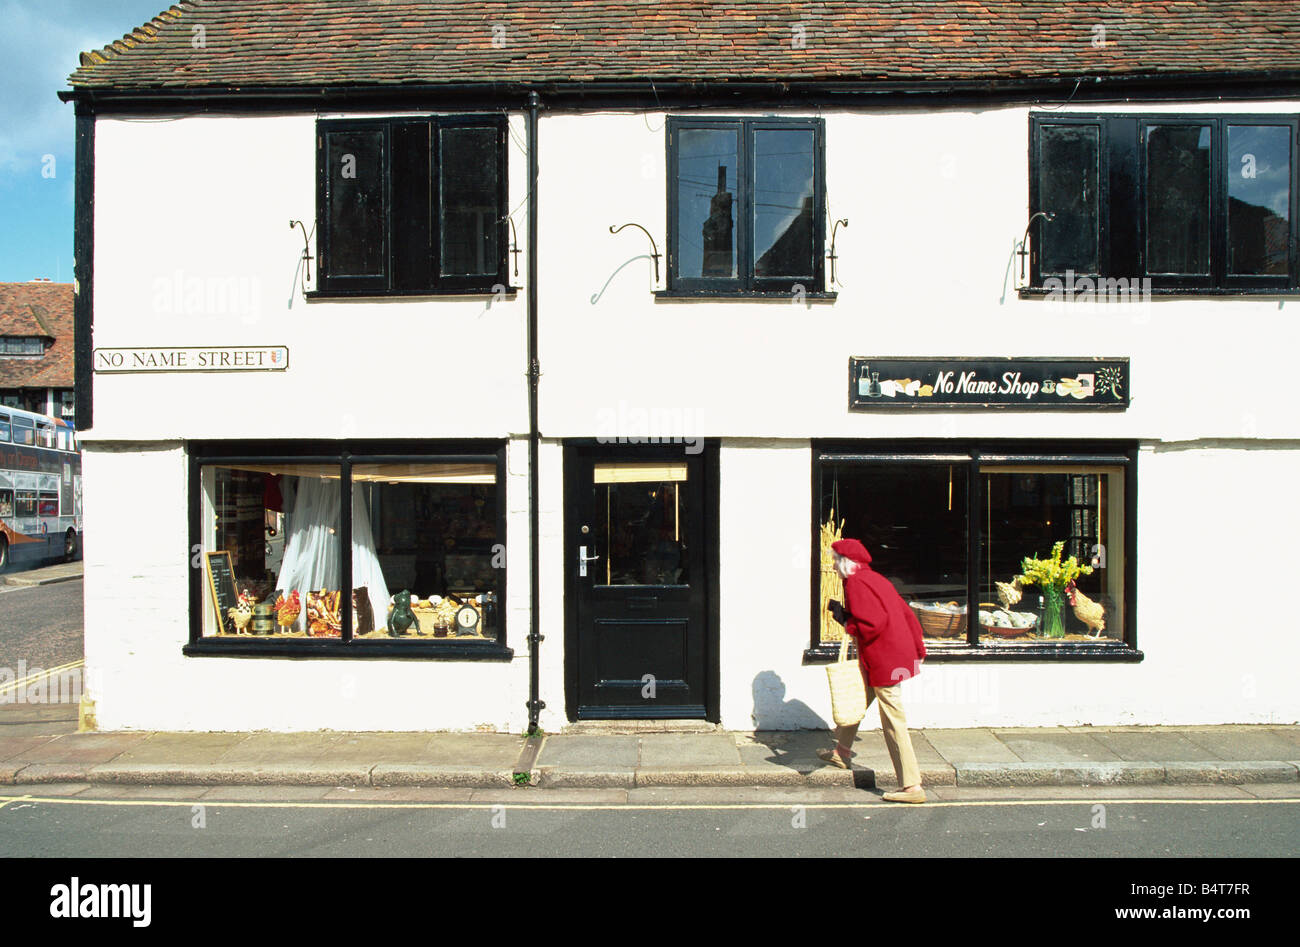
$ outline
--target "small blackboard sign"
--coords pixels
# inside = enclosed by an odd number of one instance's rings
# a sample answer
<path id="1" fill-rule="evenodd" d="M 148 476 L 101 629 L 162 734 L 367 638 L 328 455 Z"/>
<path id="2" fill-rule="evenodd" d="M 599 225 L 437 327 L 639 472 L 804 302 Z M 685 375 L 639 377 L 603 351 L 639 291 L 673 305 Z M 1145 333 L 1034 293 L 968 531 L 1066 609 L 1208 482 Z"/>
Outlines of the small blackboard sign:
<path id="1" fill-rule="evenodd" d="M 207 574 L 218 627 L 230 634 L 235 634 L 237 630 L 233 620 L 229 615 L 229 610 L 238 605 L 238 596 L 234 582 L 231 556 L 228 551 L 205 553 Z"/>

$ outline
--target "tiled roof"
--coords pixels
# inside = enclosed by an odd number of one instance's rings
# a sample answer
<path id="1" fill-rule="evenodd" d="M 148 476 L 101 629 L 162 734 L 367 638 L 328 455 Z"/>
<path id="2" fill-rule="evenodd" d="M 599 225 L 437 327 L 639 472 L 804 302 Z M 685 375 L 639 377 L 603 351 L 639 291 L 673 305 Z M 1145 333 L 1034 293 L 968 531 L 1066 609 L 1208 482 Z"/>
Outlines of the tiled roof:
<path id="1" fill-rule="evenodd" d="M 0 388 L 38 387 L 71 388 L 74 384 L 73 284 L 42 282 L 0 283 L 0 336 L 50 336 L 54 339 L 43 358 L 24 356 L 0 356 Z"/>
<path id="2" fill-rule="evenodd" d="M 1052 2 L 1021 0 L 887 0 L 799 2 L 772 0 L 192 0 L 184 0 L 104 49 L 85 53 L 70 80 L 75 88 L 128 90 L 511 82 L 698 81 L 744 80 L 926 82 L 1163 74 L 1300 72 L 1300 4 L 1287 0 L 1149 0 L 1145 2 Z"/>

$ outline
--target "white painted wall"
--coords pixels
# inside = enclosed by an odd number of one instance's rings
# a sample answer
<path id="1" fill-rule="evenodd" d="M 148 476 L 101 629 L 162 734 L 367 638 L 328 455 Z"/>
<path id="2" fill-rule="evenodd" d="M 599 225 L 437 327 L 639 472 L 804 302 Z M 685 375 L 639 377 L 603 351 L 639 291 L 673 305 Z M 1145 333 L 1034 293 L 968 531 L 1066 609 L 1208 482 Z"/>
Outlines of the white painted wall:
<path id="1" fill-rule="evenodd" d="M 289 370 L 238 374 L 98 375 L 94 377 L 95 435 L 102 438 L 357 437 L 502 437 L 528 429 L 524 381 L 526 294 L 492 303 L 483 297 L 305 300 L 301 288 L 302 231 L 288 224 L 298 218 L 313 230 L 316 167 L 314 114 L 261 116 L 191 116 L 143 120 L 102 118 L 96 124 L 95 347 L 288 345 Z M 511 208 L 526 197 L 526 163 L 513 143 L 509 160 Z M 526 248 L 527 227 L 517 214 L 521 248 Z M 514 118 L 512 143 L 522 138 L 522 119 Z"/>

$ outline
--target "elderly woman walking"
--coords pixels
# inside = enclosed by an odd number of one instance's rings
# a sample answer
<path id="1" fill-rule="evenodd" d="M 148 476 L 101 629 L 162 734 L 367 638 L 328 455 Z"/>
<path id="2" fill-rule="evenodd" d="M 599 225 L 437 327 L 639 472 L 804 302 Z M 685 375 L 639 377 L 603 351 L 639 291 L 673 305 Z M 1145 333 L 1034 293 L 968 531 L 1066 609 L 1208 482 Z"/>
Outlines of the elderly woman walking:
<path id="1" fill-rule="evenodd" d="M 845 538 L 832 544 L 836 568 L 843 579 L 845 603 L 832 602 L 828 607 L 857 645 L 860 667 L 866 685 L 867 707 L 874 699 L 879 704 L 882 730 L 902 791 L 884 793 L 883 798 L 891 802 L 924 803 L 926 798 L 901 703 L 900 682 L 916 675 L 926 654 L 919 621 L 891 583 L 870 567 L 872 557 L 860 541 Z M 859 724 L 837 727 L 837 747 L 817 752 L 819 757 L 837 767 L 848 768 Z"/>

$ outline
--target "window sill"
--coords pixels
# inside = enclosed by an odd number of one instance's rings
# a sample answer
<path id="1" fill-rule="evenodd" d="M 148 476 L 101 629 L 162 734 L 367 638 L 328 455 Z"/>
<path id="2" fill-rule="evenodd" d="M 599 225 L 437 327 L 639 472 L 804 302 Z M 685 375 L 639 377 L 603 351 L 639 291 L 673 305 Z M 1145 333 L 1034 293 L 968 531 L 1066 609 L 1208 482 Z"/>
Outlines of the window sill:
<path id="1" fill-rule="evenodd" d="M 297 639 L 292 641 L 260 640 L 205 640 L 183 646 L 182 653 L 188 657 L 278 657 L 301 658 L 401 659 L 510 662 L 514 657 L 514 650 L 494 643 L 463 643 L 382 641 L 345 644 L 338 640 L 319 640 Z"/>
<path id="2" fill-rule="evenodd" d="M 706 290 L 660 290 L 653 293 L 656 299 L 706 299 L 721 300 L 732 299 L 790 301 L 795 300 L 834 301 L 839 295 L 835 292 L 806 292 L 799 297 L 793 292 L 728 291 Z"/>
<path id="3" fill-rule="evenodd" d="M 449 289 L 445 290 L 426 290 L 377 292 L 370 290 L 313 290 L 304 292 L 302 296 L 309 301 L 346 299 L 361 300 L 383 300 L 391 298 L 416 299 L 423 298 L 464 297 L 494 298 L 497 294 L 491 289 Z M 521 287 L 507 286 L 504 293 L 506 298 L 514 299 Z"/>
<path id="4" fill-rule="evenodd" d="M 1037 644 L 1033 645 L 1007 645 L 942 648 L 930 648 L 923 664 L 1012 661 L 1022 662 L 1139 663 L 1144 660 L 1144 653 L 1124 645 L 1080 644 Z M 802 663 L 806 665 L 831 664 L 838 660 L 839 649 L 831 645 L 805 649 Z"/>
<path id="5" fill-rule="evenodd" d="M 1054 295 L 1072 299 L 1077 296 L 1090 296 L 1099 301 L 1113 297 L 1118 302 L 1139 302 L 1148 295 L 1153 296 L 1184 297 L 1233 297 L 1300 298 L 1300 288 L 1208 288 L 1154 287 L 1147 291 L 1135 291 L 1127 293 L 1119 289 L 1111 290 L 1104 288 L 1090 293 L 1079 290 L 1077 283 L 1074 288 L 1049 289 L 1042 287 L 1021 287 L 1016 290 L 1021 298 L 1049 297 Z"/>

